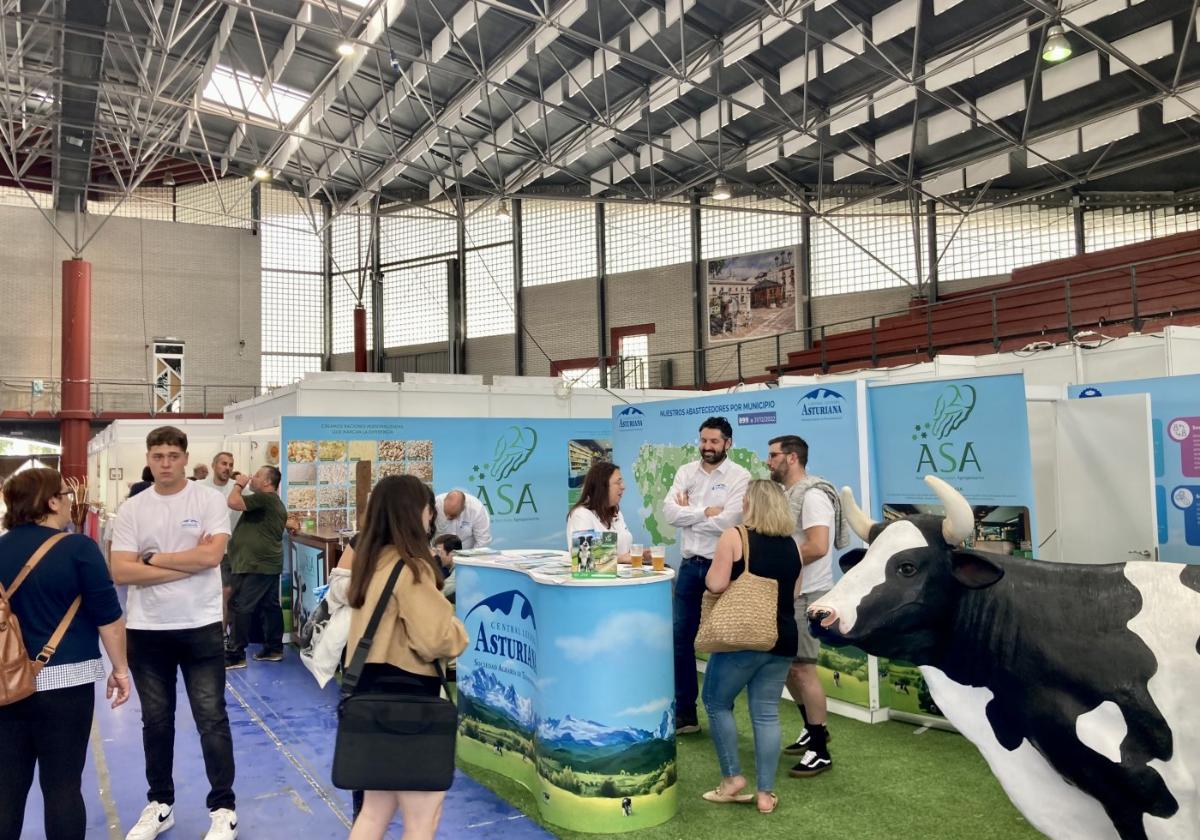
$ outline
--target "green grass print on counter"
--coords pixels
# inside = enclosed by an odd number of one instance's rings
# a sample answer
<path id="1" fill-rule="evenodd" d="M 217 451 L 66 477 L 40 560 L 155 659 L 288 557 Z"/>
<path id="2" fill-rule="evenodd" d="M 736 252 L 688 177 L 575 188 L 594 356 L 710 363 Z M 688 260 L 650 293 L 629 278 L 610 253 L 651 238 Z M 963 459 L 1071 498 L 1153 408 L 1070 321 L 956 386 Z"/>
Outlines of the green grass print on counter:
<path id="1" fill-rule="evenodd" d="M 847 840 L 893 840 L 898 837 L 920 837 L 932 840 L 1032 840 L 1043 837 L 1017 813 L 973 745 L 957 734 L 933 730 L 917 735 L 913 726 L 896 722 L 872 725 L 832 716 L 834 769 L 813 779 L 792 779 L 786 775 L 795 758 L 781 755 L 775 789 L 780 798 L 780 808 L 772 815 L 758 815 L 753 805 L 716 805 L 703 801 L 700 795 L 718 784 L 719 771 L 706 717 L 701 709 L 702 736 L 684 736 L 678 739 L 679 813 L 671 822 L 637 831 L 637 837 L 647 840 L 699 840 L 703 838 L 835 838 Z M 594 835 L 564 830 L 544 820 L 535 804 L 535 795 L 514 779 L 511 766 L 495 773 L 461 761 L 459 768 L 507 800 L 558 837 L 583 839 Z M 742 768 L 753 785 L 754 761 L 751 730 L 743 692 L 736 707 Z M 795 705 L 785 699 L 779 707 L 785 744 L 796 736 L 801 724 Z M 636 828 L 635 818 L 608 817 L 603 827 L 625 832 Z M 551 792 L 549 807 L 584 807 L 573 796 Z M 642 803 L 634 802 L 635 815 Z"/>

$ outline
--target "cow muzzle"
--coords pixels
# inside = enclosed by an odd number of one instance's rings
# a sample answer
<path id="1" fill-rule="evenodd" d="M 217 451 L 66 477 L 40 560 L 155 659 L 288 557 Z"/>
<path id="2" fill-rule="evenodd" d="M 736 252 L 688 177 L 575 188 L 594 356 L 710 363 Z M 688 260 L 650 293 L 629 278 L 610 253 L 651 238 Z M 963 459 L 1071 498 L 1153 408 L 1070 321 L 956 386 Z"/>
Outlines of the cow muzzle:
<path id="1" fill-rule="evenodd" d="M 807 611 L 807 617 L 810 623 L 816 627 L 827 629 L 831 627 L 837 620 L 837 615 L 834 609 L 826 605 L 814 604 Z"/>

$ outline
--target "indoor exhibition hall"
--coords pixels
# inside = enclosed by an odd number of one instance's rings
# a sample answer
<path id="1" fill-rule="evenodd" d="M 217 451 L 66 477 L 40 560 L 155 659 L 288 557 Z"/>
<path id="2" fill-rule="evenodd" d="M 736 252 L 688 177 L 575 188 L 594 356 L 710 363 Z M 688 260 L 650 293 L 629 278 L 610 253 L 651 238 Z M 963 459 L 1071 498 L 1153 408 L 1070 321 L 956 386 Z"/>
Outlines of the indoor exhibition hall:
<path id="1" fill-rule="evenodd" d="M 533 840 L 539 838 L 951 840 L 1200 840 L 1200 280 L 1200 13 L 1185 0 L 0 0 L 0 840 Z"/>

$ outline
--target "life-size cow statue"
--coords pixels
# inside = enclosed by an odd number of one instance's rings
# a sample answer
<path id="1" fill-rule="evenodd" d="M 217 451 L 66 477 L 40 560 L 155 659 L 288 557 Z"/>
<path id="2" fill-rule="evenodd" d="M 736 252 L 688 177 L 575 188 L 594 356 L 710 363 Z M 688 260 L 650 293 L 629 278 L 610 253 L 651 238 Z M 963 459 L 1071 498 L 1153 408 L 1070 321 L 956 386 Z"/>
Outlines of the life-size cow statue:
<path id="1" fill-rule="evenodd" d="M 1094 565 L 1049 563 L 961 549 L 960 544 L 975 528 L 969 502 L 942 480 L 931 476 L 925 479 L 944 505 L 946 516 L 915 515 L 884 524 L 872 522 L 859 508 L 848 488 L 842 490 L 843 503 L 852 528 L 869 545 L 840 558 L 845 575 L 807 614 L 814 632 L 828 643 L 853 645 L 875 655 L 917 663 L 936 703 L 957 729 L 977 746 L 1015 805 L 1035 827 L 1055 840 L 1198 840 L 1200 825 L 1200 567 L 1142 561 Z"/>

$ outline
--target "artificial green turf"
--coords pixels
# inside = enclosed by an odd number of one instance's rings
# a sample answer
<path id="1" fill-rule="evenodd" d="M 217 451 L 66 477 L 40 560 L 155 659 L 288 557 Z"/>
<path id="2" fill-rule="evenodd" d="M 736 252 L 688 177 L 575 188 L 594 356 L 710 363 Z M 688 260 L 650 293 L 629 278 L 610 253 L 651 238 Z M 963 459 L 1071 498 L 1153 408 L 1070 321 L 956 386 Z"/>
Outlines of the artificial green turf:
<path id="1" fill-rule="evenodd" d="M 831 716 L 833 768 L 818 777 L 794 780 L 786 775 L 795 758 L 781 756 L 775 789 L 780 797 L 779 809 L 772 815 L 759 815 L 753 805 L 715 805 L 701 800 L 701 794 L 717 785 L 720 773 L 702 709 L 703 734 L 678 738 L 679 813 L 671 822 L 635 833 L 648 840 L 757 837 L 770 838 L 819 838 L 823 840 L 893 840 L 918 837 L 960 840 L 1032 840 L 1043 837 L 1014 809 L 975 748 L 960 735 L 934 730 L 916 734 L 915 726 L 894 722 L 872 725 Z M 561 830 L 540 820 L 532 794 L 514 780 L 463 763 L 462 769 L 560 838 L 583 838 L 596 836 Z M 740 737 L 742 769 L 753 785 L 754 760 L 751 731 L 743 693 L 735 710 Z M 785 701 L 780 705 L 785 744 L 799 732 L 800 718 L 794 705 Z"/>

